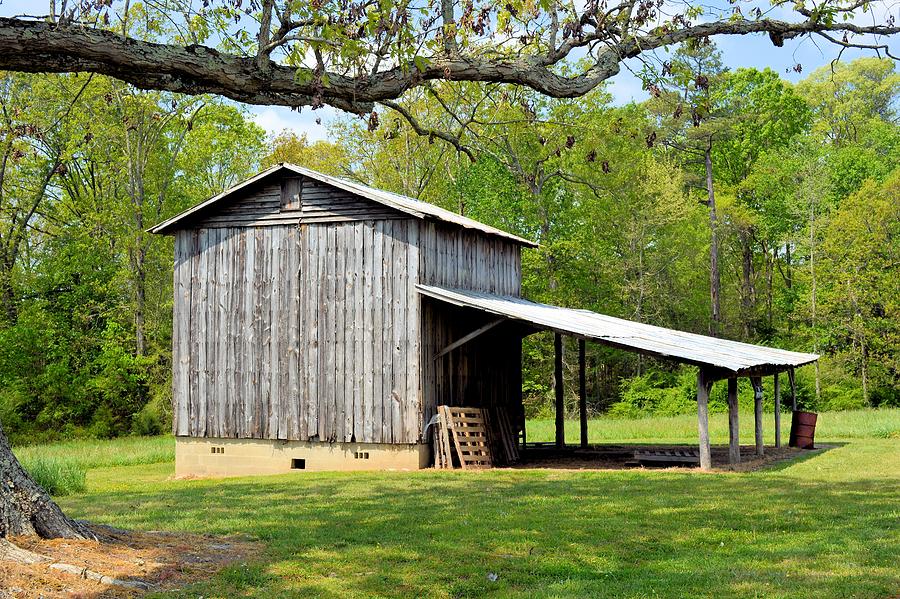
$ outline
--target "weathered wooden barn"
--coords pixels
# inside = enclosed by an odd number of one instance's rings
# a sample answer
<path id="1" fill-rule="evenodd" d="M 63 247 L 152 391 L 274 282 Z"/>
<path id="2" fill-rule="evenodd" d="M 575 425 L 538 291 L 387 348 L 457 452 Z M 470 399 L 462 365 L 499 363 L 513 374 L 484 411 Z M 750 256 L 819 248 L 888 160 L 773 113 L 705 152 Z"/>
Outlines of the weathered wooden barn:
<path id="1" fill-rule="evenodd" d="M 816 356 L 731 342 L 615 319 L 588 312 L 538 304 L 521 299 L 521 249 L 536 243 L 425 203 L 288 164 L 280 164 L 154 227 L 151 232 L 175 236 L 173 367 L 177 475 L 227 475 L 272 473 L 290 470 L 418 468 L 428 465 L 430 451 L 425 428 L 439 404 L 506 409 L 511 421 L 523 427 L 521 391 L 521 339 L 542 329 L 569 336 L 635 351 L 701 366 L 698 400 L 701 454 L 704 448 L 706 395 L 710 380 L 772 374 L 815 360 Z M 558 441 L 561 445 L 561 369 L 558 365 Z M 709 465 L 709 442 L 707 434 L 705 466 Z"/>
<path id="2" fill-rule="evenodd" d="M 428 204 L 285 164 L 267 170 L 237 186 L 154 227 L 151 232 L 175 235 L 173 370 L 178 474 L 229 474 L 270 472 L 290 469 L 381 468 L 419 468 L 429 460 L 423 429 L 438 405 L 520 404 L 520 335 L 512 323 L 435 360 L 442 348 L 492 319 L 486 314 L 471 314 L 419 295 L 417 284 L 460 287 L 516 297 L 520 291 L 520 248 L 534 243 Z"/>

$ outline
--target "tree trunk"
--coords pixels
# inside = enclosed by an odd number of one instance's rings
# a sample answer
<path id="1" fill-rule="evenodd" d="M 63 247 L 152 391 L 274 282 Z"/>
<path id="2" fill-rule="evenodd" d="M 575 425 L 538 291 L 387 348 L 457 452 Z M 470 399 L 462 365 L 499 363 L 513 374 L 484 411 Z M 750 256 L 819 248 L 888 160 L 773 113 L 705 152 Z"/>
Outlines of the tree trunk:
<path id="1" fill-rule="evenodd" d="M 0 538 L 11 536 L 35 536 L 49 538 L 96 539 L 95 535 L 83 524 L 67 517 L 45 491 L 31 479 L 16 459 L 0 426 Z"/>
<path id="2" fill-rule="evenodd" d="M 138 356 L 146 356 L 145 325 L 146 293 L 146 252 L 143 246 L 143 240 L 139 235 L 135 263 L 135 310 L 134 314 L 135 334 L 136 352 Z"/>
<path id="3" fill-rule="evenodd" d="M 793 284 L 792 269 L 792 262 L 791 245 L 789 241 L 785 246 L 785 258 L 786 272 L 785 281 L 787 289 L 792 289 Z"/>
<path id="4" fill-rule="evenodd" d="M 777 259 L 777 245 L 773 245 L 771 253 L 767 246 L 763 243 L 763 253 L 765 257 L 766 293 L 766 320 L 768 329 L 772 330 L 774 326 L 773 303 L 773 284 L 775 263 Z"/>
<path id="5" fill-rule="evenodd" d="M 817 312 L 817 283 L 815 266 L 815 244 L 816 236 L 815 232 L 816 216 L 816 194 L 814 189 L 809 192 L 810 211 L 809 218 L 809 240 L 810 244 L 809 253 L 809 262 L 811 286 L 811 323 L 813 343 L 813 353 L 818 353 Z M 815 395 L 817 403 L 820 399 L 821 391 L 820 374 L 819 361 L 814 362 L 815 376 Z"/>
<path id="6" fill-rule="evenodd" d="M 751 230 L 746 227 L 741 227 L 739 234 L 741 244 L 742 264 L 741 287 L 741 316 L 744 340 L 749 341 L 753 335 L 754 329 L 753 323 L 755 314 L 755 298 L 753 256 L 751 241 Z"/>
<path id="7" fill-rule="evenodd" d="M 18 309 L 15 292 L 12 280 L 12 268 L 5 260 L 0 262 L 0 304 L 2 304 L 2 313 L 8 323 L 12 324 L 16 323 L 18 315 Z"/>
<path id="8" fill-rule="evenodd" d="M 708 194 L 708 201 L 711 239 L 710 250 L 710 287 L 712 311 L 711 316 L 710 333 L 715 336 L 719 335 L 721 328 L 720 295 L 720 282 L 717 231 L 717 217 L 713 183 L 713 176 L 711 154 L 712 141 L 706 146 L 705 155 L 706 183 Z"/>

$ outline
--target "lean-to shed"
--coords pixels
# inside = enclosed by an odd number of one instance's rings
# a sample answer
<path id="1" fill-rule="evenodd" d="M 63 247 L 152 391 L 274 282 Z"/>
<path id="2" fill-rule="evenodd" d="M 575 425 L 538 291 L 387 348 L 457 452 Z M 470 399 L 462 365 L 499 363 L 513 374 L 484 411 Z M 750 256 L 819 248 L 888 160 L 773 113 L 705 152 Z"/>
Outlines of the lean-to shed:
<path id="1" fill-rule="evenodd" d="M 274 473 L 290 470 L 420 468 L 430 461 L 426 427 L 439 404 L 504 409 L 515 429 L 524 427 L 521 392 L 521 339 L 541 329 L 557 333 L 557 445 L 564 445 L 562 396 L 561 335 L 579 337 L 582 361 L 585 340 L 699 366 L 697 399 L 701 466 L 710 467 L 706 404 L 711 381 L 728 378 L 732 460 L 738 460 L 736 377 L 750 376 L 756 389 L 756 444 L 762 454 L 762 376 L 776 374 L 815 360 L 817 356 L 685 333 L 578 310 L 538 304 L 521 298 L 521 249 L 535 243 L 429 204 L 288 164 L 280 164 L 154 227 L 151 232 L 175 236 L 173 356 L 174 425 L 177 475 L 228 475 Z M 582 384 L 582 444 L 587 440 Z"/>

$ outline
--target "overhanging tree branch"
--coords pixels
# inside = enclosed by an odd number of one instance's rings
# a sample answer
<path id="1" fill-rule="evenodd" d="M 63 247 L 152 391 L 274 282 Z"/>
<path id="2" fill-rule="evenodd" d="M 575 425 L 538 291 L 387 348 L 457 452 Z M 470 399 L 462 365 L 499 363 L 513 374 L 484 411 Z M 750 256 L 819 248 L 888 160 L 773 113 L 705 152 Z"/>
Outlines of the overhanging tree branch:
<path id="1" fill-rule="evenodd" d="M 900 28 L 890 19 L 880 24 L 864 25 L 832 18 L 836 15 L 849 15 L 867 5 L 825 3 L 813 11 L 801 6 L 796 13 L 804 19 L 793 22 L 763 18 L 722 18 L 692 25 L 683 15 L 661 24 L 653 1 L 626 2 L 607 10 L 589 3 L 581 13 L 561 6 L 540 13 L 533 27 L 523 15 L 518 22 L 526 34 L 513 33 L 515 29 L 487 32 L 504 9 L 501 4 L 487 3 L 477 15 L 467 8 L 457 19 L 452 0 L 442 0 L 438 16 L 413 20 L 401 3 L 388 10 L 373 29 L 362 13 L 377 8 L 364 2 L 352 5 L 345 18 L 311 8 L 299 15 L 295 6 L 278 0 L 265 0 L 254 20 L 257 48 L 244 54 L 226 53 L 207 46 L 157 43 L 121 34 L 119 30 L 86 25 L 85 14 L 45 21 L 0 17 L 0 69 L 31 72 L 94 72 L 118 78 L 141 88 L 191 94 L 212 93 L 251 104 L 317 107 L 321 102 L 359 115 L 372 111 L 374 104 L 398 99 L 409 90 L 435 80 L 505 83 L 526 86 L 553 98 L 581 97 L 618 72 L 622 61 L 669 45 L 721 35 L 768 34 L 776 46 L 800 35 L 823 35 L 836 44 L 887 50 L 881 43 L 863 44 L 839 40 L 829 34 L 888 36 L 900 33 Z M 279 48 L 304 63 L 316 60 L 308 66 L 289 66 L 272 59 L 272 51 Z M 575 52 L 587 52 L 587 66 L 576 67 Z M 825 18 L 824 6 L 831 8 L 831 18 Z M 567 70 L 555 68 L 566 60 Z"/>

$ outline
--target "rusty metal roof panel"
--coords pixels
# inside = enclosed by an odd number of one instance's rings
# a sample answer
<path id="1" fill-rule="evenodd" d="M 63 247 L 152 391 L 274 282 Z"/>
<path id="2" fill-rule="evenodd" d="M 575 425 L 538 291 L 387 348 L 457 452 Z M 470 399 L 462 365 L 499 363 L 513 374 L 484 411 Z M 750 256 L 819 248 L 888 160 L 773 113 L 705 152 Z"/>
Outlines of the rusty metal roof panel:
<path id="1" fill-rule="evenodd" d="M 533 302 L 522 298 L 497 295 L 476 291 L 421 285 L 417 285 L 419 292 L 427 296 L 459 306 L 477 309 L 526 323 L 540 329 L 551 330 L 592 340 L 629 351 L 670 359 L 680 362 L 721 369 L 737 374 L 762 373 L 796 367 L 816 361 L 819 355 L 791 351 L 723 339 L 665 328 L 604 315 L 586 310 L 567 308 Z"/>

